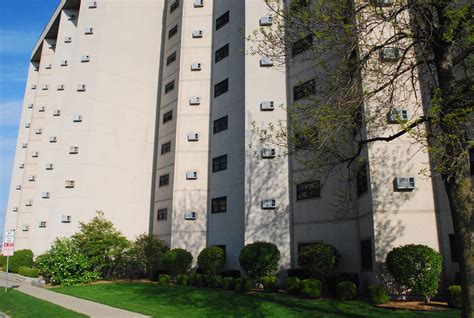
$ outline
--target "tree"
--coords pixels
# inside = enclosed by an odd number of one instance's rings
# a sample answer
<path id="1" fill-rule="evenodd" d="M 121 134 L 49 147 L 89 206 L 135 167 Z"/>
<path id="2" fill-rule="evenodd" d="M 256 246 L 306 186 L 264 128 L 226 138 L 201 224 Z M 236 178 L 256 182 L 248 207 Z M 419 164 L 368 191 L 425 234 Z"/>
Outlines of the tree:
<path id="1" fill-rule="evenodd" d="M 217 275 L 223 269 L 225 261 L 225 254 L 222 248 L 215 246 L 210 246 L 205 248 L 199 253 L 197 262 L 200 269 L 209 277 L 213 275 Z"/>
<path id="2" fill-rule="evenodd" d="M 191 253 L 184 249 L 179 248 L 175 248 L 166 252 L 163 257 L 163 264 L 165 268 L 169 272 L 172 277 L 175 277 L 180 274 L 185 274 L 189 272 L 191 268 L 193 257 Z"/>
<path id="3" fill-rule="evenodd" d="M 422 148 L 428 149 L 432 162 L 430 171 L 424 171 L 442 179 L 449 202 L 458 249 L 463 298 L 463 317 L 473 317 L 474 283 L 474 244 L 472 239 L 474 199 L 468 164 L 468 149 L 473 146 L 473 105 L 474 23 L 472 2 L 461 0 L 418 0 L 396 1 L 387 5 L 381 1 L 351 1 L 295 0 L 284 9 L 278 0 L 265 0 L 273 18 L 273 28 L 261 28 L 247 38 L 254 43 L 249 53 L 268 56 L 278 65 L 291 67 L 292 63 L 313 63 L 317 70 L 315 80 L 302 85 L 298 94 L 305 97 L 304 102 L 297 102 L 288 107 L 288 122 L 254 128 L 264 142 L 277 144 L 286 148 L 289 155 L 299 154 L 299 160 L 317 176 L 323 178 L 344 166 L 346 173 L 342 176 L 350 182 L 367 156 L 367 148 L 375 143 L 388 142 L 408 136 Z M 397 107 L 406 103 L 414 104 L 413 116 L 397 113 Z M 386 114 L 391 114 L 392 120 L 398 123 L 398 129 L 388 128 Z M 351 202 L 346 198 L 342 198 L 342 202 Z"/>
<path id="4" fill-rule="evenodd" d="M 115 269 L 123 258 L 124 252 L 129 245 L 129 241 L 114 227 L 113 223 L 105 218 L 103 211 L 97 211 L 97 215 L 88 223 L 80 222 L 80 231 L 71 237 L 77 245 L 81 247 L 81 251 L 89 260 L 94 271 L 99 273 L 105 279 L 110 279 Z"/>
<path id="5" fill-rule="evenodd" d="M 162 264 L 163 258 L 168 249 L 164 242 L 155 234 L 140 234 L 131 245 L 131 247 L 127 252 L 128 264 L 132 267 L 129 271 L 136 273 L 140 277 L 144 276 L 152 279 L 156 276 L 155 273 L 161 268 Z M 129 276 L 132 273 L 128 273 Z"/>
<path id="6" fill-rule="evenodd" d="M 261 283 L 262 277 L 273 275 L 277 272 L 281 256 L 280 252 L 275 244 L 268 242 L 255 242 L 250 244 L 245 245 L 242 249 L 239 256 L 239 262 L 242 268 L 251 279 L 256 279 L 257 283 Z"/>

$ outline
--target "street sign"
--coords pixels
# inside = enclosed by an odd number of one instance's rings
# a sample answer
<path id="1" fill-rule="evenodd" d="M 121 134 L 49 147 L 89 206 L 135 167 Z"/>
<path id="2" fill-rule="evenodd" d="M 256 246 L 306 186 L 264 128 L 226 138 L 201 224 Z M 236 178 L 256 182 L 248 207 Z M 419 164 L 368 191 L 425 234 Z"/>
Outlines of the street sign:
<path id="1" fill-rule="evenodd" d="M 4 243 L 13 243 L 14 241 L 14 237 L 12 236 L 5 236 L 4 241 Z"/>
<path id="2" fill-rule="evenodd" d="M 5 234 L 5 236 L 15 236 L 15 231 L 6 231 Z"/>
<path id="3" fill-rule="evenodd" d="M 4 236 L 2 248 L 2 255 L 7 256 L 6 269 L 6 275 L 5 292 L 9 291 L 8 290 L 8 282 L 9 262 L 9 256 L 13 256 L 14 254 L 14 241 L 15 231 L 6 231 Z"/>
<path id="4" fill-rule="evenodd" d="M 4 256 L 12 256 L 14 255 L 14 251 L 12 250 L 4 250 L 3 255 Z"/>

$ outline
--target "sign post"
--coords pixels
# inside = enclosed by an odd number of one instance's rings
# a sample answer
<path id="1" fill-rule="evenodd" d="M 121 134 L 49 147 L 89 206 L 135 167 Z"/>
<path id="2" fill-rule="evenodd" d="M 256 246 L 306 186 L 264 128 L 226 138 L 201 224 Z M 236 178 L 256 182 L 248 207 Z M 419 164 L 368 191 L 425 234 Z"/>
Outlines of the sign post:
<path id="1" fill-rule="evenodd" d="M 7 257 L 6 271 L 6 275 L 5 294 L 8 290 L 8 283 L 9 263 L 9 257 L 14 255 L 14 238 L 15 232 L 13 231 L 7 231 L 4 236 L 3 243 L 3 256 Z"/>

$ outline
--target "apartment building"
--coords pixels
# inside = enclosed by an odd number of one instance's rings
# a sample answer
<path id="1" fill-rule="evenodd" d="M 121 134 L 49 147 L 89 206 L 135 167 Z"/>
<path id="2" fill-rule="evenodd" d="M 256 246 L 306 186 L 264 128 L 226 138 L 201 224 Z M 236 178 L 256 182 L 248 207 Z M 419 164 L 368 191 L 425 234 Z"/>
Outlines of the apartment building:
<path id="1" fill-rule="evenodd" d="M 452 246 L 452 228 L 447 205 L 438 181 L 419 176 L 417 172 L 430 166 L 427 152 L 410 153 L 411 140 L 407 136 L 395 142 L 371 145 L 363 155 L 367 159 L 349 203 L 352 214 L 337 218 L 332 208 L 334 197 L 343 187 L 337 178 L 321 183 L 293 157 L 284 156 L 285 150 L 262 142 L 254 127 L 287 121 L 287 112 L 281 107 L 305 100 L 304 91 L 313 86 L 319 70 L 310 61 L 277 68 L 268 57 L 245 54 L 252 44 L 243 38 L 259 28 L 272 28 L 271 13 L 263 0 L 174 0 L 94 1 L 62 0 L 33 50 L 25 95 L 6 218 L 5 229 L 16 229 L 16 248 L 30 248 L 37 254 L 47 249 L 54 238 L 73 234 L 81 221 L 89 221 L 99 209 L 130 239 L 144 232 L 156 233 L 172 248 L 186 248 L 196 257 L 205 246 L 218 245 L 226 251 L 226 268 L 239 268 L 238 257 L 243 245 L 257 241 L 270 241 L 277 245 L 282 255 L 281 268 L 297 267 L 297 252 L 308 244 L 323 242 L 334 245 L 343 256 L 337 271 L 358 272 L 363 286 L 376 281 L 386 254 L 392 247 L 410 243 L 426 244 L 442 252 L 445 260 L 445 280 L 452 283 L 457 266 Z M 414 117 L 421 108 L 414 105 L 407 113 Z M 374 44 L 380 30 L 374 30 L 374 37 L 365 40 Z M 377 105 L 365 105 L 367 113 Z M 370 127 L 365 127 L 364 134 L 370 134 Z"/>

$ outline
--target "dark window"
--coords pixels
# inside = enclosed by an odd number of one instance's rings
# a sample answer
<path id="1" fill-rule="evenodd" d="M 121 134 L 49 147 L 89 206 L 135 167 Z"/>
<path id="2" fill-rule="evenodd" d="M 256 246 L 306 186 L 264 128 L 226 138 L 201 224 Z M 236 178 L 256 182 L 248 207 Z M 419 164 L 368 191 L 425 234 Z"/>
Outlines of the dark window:
<path id="1" fill-rule="evenodd" d="M 228 129 L 228 116 L 225 116 L 213 121 L 213 133 L 215 134 Z"/>
<path id="2" fill-rule="evenodd" d="M 470 172 L 471 176 L 474 176 L 474 148 L 470 148 L 472 149 L 469 149 L 469 153 L 470 167 Z"/>
<path id="3" fill-rule="evenodd" d="M 449 234 L 449 240 L 451 257 L 451 261 L 454 262 L 458 262 L 458 259 L 457 246 L 455 234 Z"/>
<path id="4" fill-rule="evenodd" d="M 313 44 L 313 35 L 311 34 L 301 39 L 300 39 L 294 43 L 293 42 L 292 49 L 292 57 L 294 57 L 299 54 L 305 51 L 310 48 Z"/>
<path id="5" fill-rule="evenodd" d="M 222 249 L 224 253 L 224 260 L 226 256 L 226 245 L 214 245 Z"/>
<path id="6" fill-rule="evenodd" d="M 165 94 L 166 94 L 171 91 L 174 90 L 174 80 L 165 85 Z"/>
<path id="7" fill-rule="evenodd" d="M 228 92 L 228 79 L 226 79 L 218 83 L 214 86 L 214 97 L 217 97 L 227 92 Z"/>
<path id="8" fill-rule="evenodd" d="M 228 169 L 227 168 L 227 155 L 223 155 L 215 158 L 213 158 L 212 165 L 212 171 L 215 172 L 216 172 Z"/>
<path id="9" fill-rule="evenodd" d="M 361 250 L 361 264 L 362 270 L 372 270 L 372 248 L 371 239 L 366 239 L 368 240 L 363 240 L 360 242 Z"/>
<path id="10" fill-rule="evenodd" d="M 215 52 L 215 63 L 216 63 L 223 59 L 229 55 L 229 44 L 226 44 Z"/>
<path id="11" fill-rule="evenodd" d="M 229 11 L 226 12 L 216 19 L 216 31 L 218 30 L 228 23 L 229 23 Z"/>
<path id="12" fill-rule="evenodd" d="M 176 10 L 179 6 L 179 0 L 173 0 L 175 1 L 171 4 L 170 9 L 170 13 L 171 13 Z"/>
<path id="13" fill-rule="evenodd" d="M 167 209 L 165 208 L 163 209 L 158 209 L 157 212 L 157 220 L 159 221 L 168 219 L 167 218 Z"/>
<path id="14" fill-rule="evenodd" d="M 171 30 L 170 28 L 168 35 L 168 39 L 169 39 L 175 35 L 177 34 L 178 30 L 178 25 L 174 26 Z"/>
<path id="15" fill-rule="evenodd" d="M 165 123 L 172 120 L 173 116 L 173 111 L 171 110 L 163 114 L 163 123 Z"/>
<path id="16" fill-rule="evenodd" d="M 167 185 L 169 185 L 169 174 L 165 174 L 167 175 L 163 175 L 159 177 L 159 187 Z"/>
<path id="17" fill-rule="evenodd" d="M 311 95 L 315 93 L 315 81 L 316 80 L 312 79 L 294 87 L 293 89 L 294 101 L 304 98 Z"/>
<path id="18" fill-rule="evenodd" d="M 162 143 L 161 149 L 161 153 L 162 155 L 171 151 L 171 141 L 163 144 Z"/>
<path id="19" fill-rule="evenodd" d="M 368 191 L 368 184 L 367 171 L 367 167 L 366 162 L 359 167 L 359 168 L 357 172 L 356 177 L 357 195 L 359 196 L 363 194 Z"/>
<path id="20" fill-rule="evenodd" d="M 298 184 L 297 183 L 296 190 L 296 199 L 298 200 L 302 200 L 314 198 L 319 198 L 321 195 L 321 188 L 319 179 L 314 181 L 311 181 Z"/>
<path id="21" fill-rule="evenodd" d="M 226 198 L 225 196 L 223 197 L 213 198 L 211 201 L 211 213 L 221 213 L 226 212 Z"/>
<path id="22" fill-rule="evenodd" d="M 169 65 L 175 61 L 176 61 L 176 57 L 177 55 L 176 51 L 174 52 L 167 57 L 167 65 Z"/>

